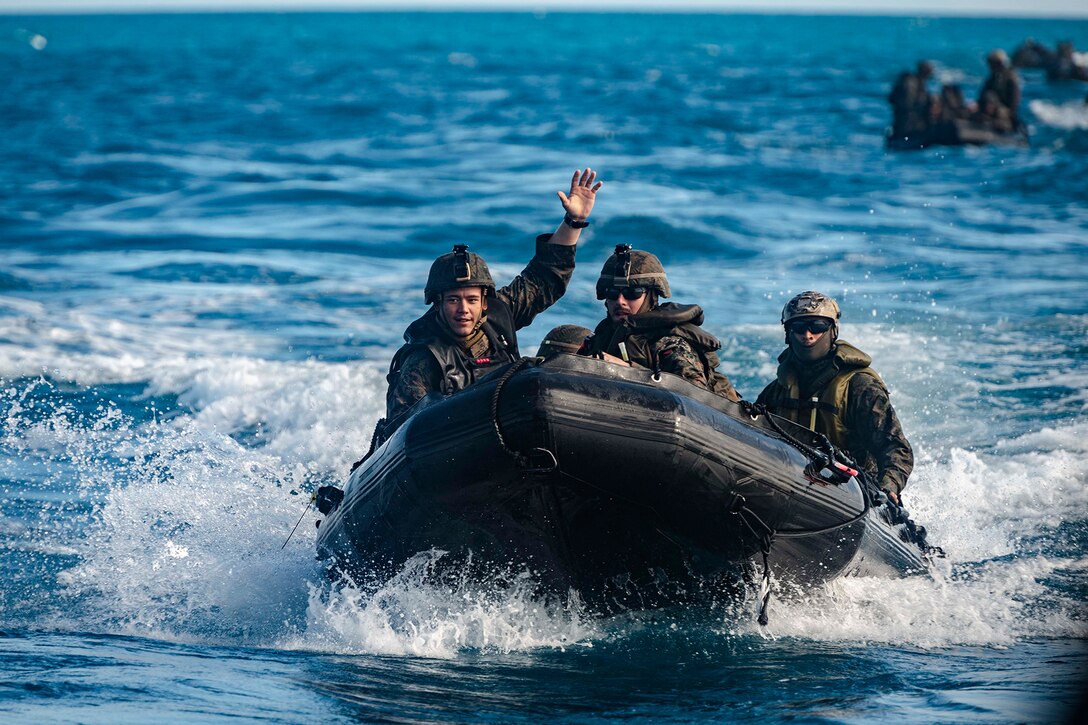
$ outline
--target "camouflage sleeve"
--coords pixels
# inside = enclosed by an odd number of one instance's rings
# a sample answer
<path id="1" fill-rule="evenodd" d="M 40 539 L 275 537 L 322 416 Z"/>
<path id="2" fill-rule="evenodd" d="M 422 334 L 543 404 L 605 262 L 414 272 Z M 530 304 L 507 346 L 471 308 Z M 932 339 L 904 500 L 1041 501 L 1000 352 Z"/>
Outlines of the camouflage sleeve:
<path id="1" fill-rule="evenodd" d="M 513 315 L 515 329 L 520 329 L 530 324 L 536 316 L 556 302 L 565 292 L 574 271 L 576 247 L 549 243 L 551 234 L 537 236 L 535 255 L 523 271 L 508 284 L 497 291 L 497 296 L 507 303 Z"/>
<path id="2" fill-rule="evenodd" d="M 727 376 L 717 370 L 711 370 L 708 387 L 711 391 L 734 402 L 739 402 L 742 398 L 741 394 L 737 391 Z"/>
<path id="3" fill-rule="evenodd" d="M 698 355 L 692 348 L 688 342 L 679 336 L 669 335 L 658 339 L 653 345 L 660 369 L 665 372 L 677 375 L 702 388 L 707 389 L 707 377 L 703 364 Z"/>
<path id="4" fill-rule="evenodd" d="M 679 336 L 669 335 L 659 339 L 653 345 L 660 370 L 680 376 L 697 386 L 735 402 L 739 401 L 741 397 L 727 377 L 712 367 L 708 371 L 707 366 L 688 341 Z M 717 357 L 711 354 L 711 365 L 716 367 Z"/>
<path id="5" fill-rule="evenodd" d="M 409 355 L 401 367 L 399 375 L 387 393 L 387 405 L 386 420 L 393 421 L 431 391 L 441 389 L 438 367 L 432 355 L 424 348 Z"/>
<path id="6" fill-rule="evenodd" d="M 848 407 L 844 421 L 852 436 L 874 457 L 878 471 L 877 476 L 880 488 L 898 493 L 904 489 L 914 464 L 913 452 L 891 403 L 886 388 L 877 378 L 867 375 L 854 375 L 850 383 Z"/>

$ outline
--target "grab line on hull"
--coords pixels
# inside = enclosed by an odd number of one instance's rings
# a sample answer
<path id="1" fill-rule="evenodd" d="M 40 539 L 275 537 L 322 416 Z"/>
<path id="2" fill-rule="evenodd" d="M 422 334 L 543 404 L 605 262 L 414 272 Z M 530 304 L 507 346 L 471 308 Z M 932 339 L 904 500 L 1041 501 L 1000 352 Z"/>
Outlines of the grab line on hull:
<path id="1" fill-rule="evenodd" d="M 506 442 L 498 418 L 498 411 L 500 396 L 510 378 L 534 359 L 532 358 L 524 357 L 515 362 L 511 366 L 501 377 L 497 382 L 495 389 L 492 395 L 490 407 L 491 419 L 500 447 L 516 461 L 520 468 L 531 468 L 530 456 L 511 449 Z M 546 451 L 556 463 L 557 468 L 558 463 L 554 453 Z M 544 451 L 547 449 L 533 449 L 537 451 Z"/>

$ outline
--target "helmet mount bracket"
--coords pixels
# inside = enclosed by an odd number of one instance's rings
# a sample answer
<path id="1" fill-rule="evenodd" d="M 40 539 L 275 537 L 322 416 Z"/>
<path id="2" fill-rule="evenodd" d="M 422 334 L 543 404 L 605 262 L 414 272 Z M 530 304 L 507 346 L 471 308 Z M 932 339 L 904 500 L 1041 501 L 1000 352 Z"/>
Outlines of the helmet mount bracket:
<path id="1" fill-rule="evenodd" d="M 615 254 L 617 257 L 619 265 L 619 271 L 624 278 L 628 278 L 630 274 L 632 245 L 628 244 L 617 244 L 615 248 Z"/>
<path id="2" fill-rule="evenodd" d="M 471 272 L 468 254 L 468 245 L 464 244 L 455 244 L 453 247 L 453 252 L 456 258 L 456 281 L 461 282 L 471 279 Z"/>

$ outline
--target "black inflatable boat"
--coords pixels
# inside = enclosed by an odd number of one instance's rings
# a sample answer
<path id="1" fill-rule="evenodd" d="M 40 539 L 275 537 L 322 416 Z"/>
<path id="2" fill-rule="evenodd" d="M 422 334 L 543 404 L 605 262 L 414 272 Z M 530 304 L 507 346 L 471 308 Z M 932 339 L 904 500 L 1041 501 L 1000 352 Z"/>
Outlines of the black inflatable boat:
<path id="1" fill-rule="evenodd" d="M 990 145 L 1024 147 L 1029 146 L 1029 136 L 1025 126 L 1008 133 L 998 132 L 986 126 L 966 120 L 956 120 L 947 122 L 937 123 L 924 131 L 908 136 L 895 135 L 889 132 L 886 136 L 886 145 L 889 150 L 920 150 L 933 146 L 973 146 Z"/>
<path id="2" fill-rule="evenodd" d="M 354 470 L 343 491 L 323 489 L 318 501 L 326 516 L 316 539 L 320 558 L 331 558 L 333 568 L 357 577 L 389 574 L 415 553 L 434 549 L 450 552 L 452 562 L 471 552 L 472 560 L 530 569 L 541 585 L 562 593 L 574 587 L 587 602 L 609 608 L 660 605 L 746 577 L 762 563 L 778 577 L 808 586 L 846 575 L 902 576 L 927 571 L 924 530 L 861 479 L 810 431 L 699 389 L 678 377 L 571 355 L 559 355 L 550 360 L 522 359 L 449 398 L 424 398 L 401 426 Z"/>

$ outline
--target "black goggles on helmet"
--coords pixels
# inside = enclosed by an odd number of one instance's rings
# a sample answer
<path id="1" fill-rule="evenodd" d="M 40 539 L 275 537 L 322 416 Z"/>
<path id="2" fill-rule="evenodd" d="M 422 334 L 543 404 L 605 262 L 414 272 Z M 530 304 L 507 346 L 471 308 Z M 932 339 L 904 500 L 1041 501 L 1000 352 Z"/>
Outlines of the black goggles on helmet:
<path id="1" fill-rule="evenodd" d="M 617 288 L 609 288 L 604 291 L 604 297 L 608 300 L 617 300 L 621 295 L 627 300 L 631 301 L 639 299 L 646 294 L 648 288 L 640 286 L 635 287 Z"/>
<path id="2" fill-rule="evenodd" d="M 803 319 L 790 322 L 786 327 L 789 332 L 797 335 L 801 335 L 810 332 L 814 334 L 821 334 L 828 331 L 834 324 L 830 321 L 819 317 L 814 319 Z"/>

